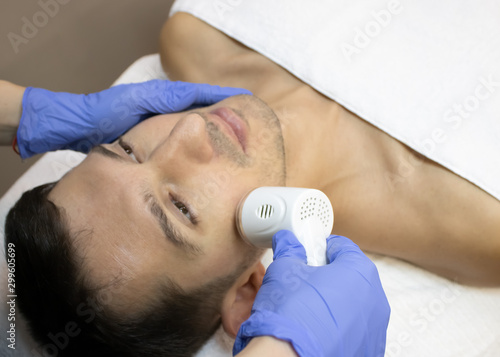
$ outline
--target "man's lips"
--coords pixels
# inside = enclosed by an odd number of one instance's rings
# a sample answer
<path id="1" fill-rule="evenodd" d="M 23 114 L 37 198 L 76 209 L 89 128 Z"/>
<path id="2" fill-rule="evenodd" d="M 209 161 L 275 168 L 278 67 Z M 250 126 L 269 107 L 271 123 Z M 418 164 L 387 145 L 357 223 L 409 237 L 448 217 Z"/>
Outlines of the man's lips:
<path id="1" fill-rule="evenodd" d="M 224 107 L 212 110 L 214 111 L 209 112 L 218 118 L 217 122 L 221 124 L 221 129 L 227 133 L 231 137 L 236 141 L 237 141 L 242 148 L 244 152 L 246 152 L 247 136 L 247 128 L 244 121 L 235 113 L 231 109 Z"/>

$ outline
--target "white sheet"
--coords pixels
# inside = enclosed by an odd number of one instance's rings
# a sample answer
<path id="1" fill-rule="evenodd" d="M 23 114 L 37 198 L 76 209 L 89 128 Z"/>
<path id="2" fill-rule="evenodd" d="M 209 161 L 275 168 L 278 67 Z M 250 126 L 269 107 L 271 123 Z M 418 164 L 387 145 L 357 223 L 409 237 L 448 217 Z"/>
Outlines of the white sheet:
<path id="1" fill-rule="evenodd" d="M 411 357 L 431 356 L 448 357 L 498 357 L 500 353 L 500 289 L 490 289 L 466 287 L 456 284 L 396 259 L 371 255 L 377 266 L 392 309 L 388 332 L 386 357 L 402 356 Z M 24 174 L 0 200 L 1 241 L 3 242 L 4 219 L 9 209 L 23 192 L 31 187 L 58 179 L 68 170 L 82 160 L 84 155 L 69 151 L 61 151 L 45 155 Z M 114 84 L 126 83 L 157 78 L 167 78 L 161 69 L 158 55 L 151 55 L 139 59 L 124 72 Z M 232 342 L 219 330 L 197 355 L 197 357 L 230 357 Z M 30 351 L 36 347 L 22 325 L 17 325 L 17 347 L 15 351 L 6 348 L 6 341 L 3 337 L 0 346 L 0 356 L 31 356 Z M 3 303 L 6 295 L 6 265 L 2 258 L 0 269 L 0 293 Z M 7 304 L 1 303 L 0 308 L 0 331 L 7 331 Z M 264 260 L 265 266 L 270 262 L 269 253 Z M 20 320 L 19 313 L 16 318 Z"/>

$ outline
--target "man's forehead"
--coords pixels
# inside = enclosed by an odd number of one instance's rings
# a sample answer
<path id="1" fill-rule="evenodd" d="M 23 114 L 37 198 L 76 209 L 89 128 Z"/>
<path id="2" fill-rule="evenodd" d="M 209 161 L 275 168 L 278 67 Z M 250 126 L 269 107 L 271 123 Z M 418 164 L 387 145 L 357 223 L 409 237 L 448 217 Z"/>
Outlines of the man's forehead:
<path id="1" fill-rule="evenodd" d="M 140 229 L 138 225 L 134 223 L 133 216 L 127 198 L 117 185 L 96 175 L 82 163 L 59 181 L 49 195 L 49 199 L 62 209 L 67 219 L 74 237 L 78 238 L 73 242 L 82 248 L 80 249 L 85 252 L 87 259 L 95 260 L 97 266 L 103 266 L 106 261 L 120 261 L 124 263 L 129 262 L 133 257 L 134 246 L 132 244 L 132 237 L 139 236 Z M 92 232 L 89 234 L 78 234 L 78 232 Z M 118 239 L 126 235 L 128 239 Z"/>

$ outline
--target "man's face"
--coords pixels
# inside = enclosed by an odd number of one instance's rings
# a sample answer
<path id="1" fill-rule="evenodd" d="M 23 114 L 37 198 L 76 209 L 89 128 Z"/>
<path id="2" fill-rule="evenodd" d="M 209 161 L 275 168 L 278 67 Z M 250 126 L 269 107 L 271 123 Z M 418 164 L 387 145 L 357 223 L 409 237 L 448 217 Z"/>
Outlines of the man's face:
<path id="1" fill-rule="evenodd" d="M 285 162 L 283 142 L 279 121 L 270 108 L 257 98 L 250 96 L 238 96 L 229 98 L 212 106 L 181 113 L 155 116 L 142 122 L 123 135 L 120 140 L 94 149 L 81 164 L 65 175 L 48 196 L 55 204 L 64 209 L 75 237 L 74 243 L 83 258 L 85 268 L 90 271 L 91 280 L 99 285 L 107 285 L 117 278 L 128 282 L 121 298 L 132 301 L 153 293 L 156 282 L 167 277 L 187 290 L 197 287 L 217 277 L 224 276 L 258 257 L 258 251 L 245 243 L 238 234 L 235 223 L 235 212 L 242 197 L 257 186 L 285 185 Z"/>

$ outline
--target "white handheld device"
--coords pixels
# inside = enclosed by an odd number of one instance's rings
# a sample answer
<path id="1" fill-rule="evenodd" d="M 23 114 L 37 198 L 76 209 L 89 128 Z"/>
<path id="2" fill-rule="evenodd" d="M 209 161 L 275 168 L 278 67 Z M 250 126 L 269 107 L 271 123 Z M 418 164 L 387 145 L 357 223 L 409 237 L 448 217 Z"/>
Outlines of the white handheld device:
<path id="1" fill-rule="evenodd" d="M 334 216 L 332 206 L 327 196 L 322 192 L 315 189 L 284 187 L 261 187 L 252 191 L 240 201 L 237 211 L 237 224 L 238 230 L 243 239 L 257 247 L 272 248 L 272 237 L 277 232 L 284 229 L 292 231 L 305 248 L 309 265 L 318 266 L 326 264 L 326 239 L 331 233 L 334 221 Z"/>

